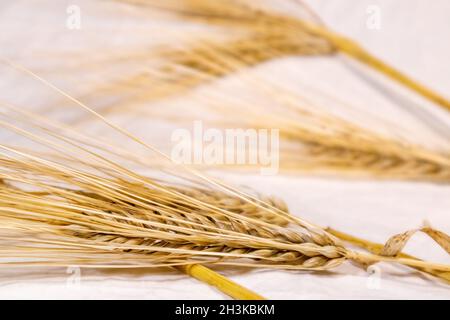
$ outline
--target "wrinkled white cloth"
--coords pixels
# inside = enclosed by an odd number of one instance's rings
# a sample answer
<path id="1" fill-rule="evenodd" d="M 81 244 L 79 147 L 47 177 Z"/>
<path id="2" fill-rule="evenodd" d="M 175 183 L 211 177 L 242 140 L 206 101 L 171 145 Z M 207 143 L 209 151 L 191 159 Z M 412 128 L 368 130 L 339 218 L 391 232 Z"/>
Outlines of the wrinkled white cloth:
<path id="1" fill-rule="evenodd" d="M 278 175 L 270 177 L 226 174 L 221 174 L 227 181 L 251 187 L 262 193 L 278 196 L 286 201 L 291 212 L 317 224 L 327 226 L 377 242 L 383 243 L 392 235 L 420 226 L 425 220 L 445 232 L 450 233 L 450 186 L 441 184 L 311 177 L 305 175 L 287 176 Z M 329 26 L 357 40 L 372 52 L 417 79 L 444 94 L 450 93 L 450 46 L 448 40 L 450 33 L 450 2 L 443 0 L 396 0 L 341 0 L 337 1 L 311 0 L 307 1 Z M 228 299 L 225 295 L 202 283 L 171 270 L 140 270 L 134 271 L 112 270 L 101 271 L 72 268 L 34 269 L 26 268 L 0 269 L 0 298 L 69 299 Z M 347 263 L 332 271 L 317 273 L 286 271 L 255 271 L 219 269 L 224 275 L 268 298 L 279 299 L 450 299 L 450 287 L 405 267 L 381 263 L 366 271 Z M 291 59 L 278 62 L 284 69 L 295 63 L 303 65 L 305 71 L 300 77 L 317 87 L 350 101 L 354 104 L 410 130 L 421 143 L 442 148 L 449 144 L 449 115 L 411 93 L 393 85 L 385 86 L 385 80 L 369 72 L 369 76 L 353 63 L 334 58 L 319 58 L 306 61 Z M 0 3 L 0 55 L 14 56 L 15 50 L 33 48 L 40 45 L 32 39 L 49 35 L 54 27 L 65 23 L 67 5 L 50 1 L 16 1 Z M 424 259 L 450 264 L 448 255 L 426 236 L 417 233 L 406 247 L 406 251 Z M 381 29 L 373 28 L 373 13 L 379 9 Z M 96 26 L 95 16 L 88 12 L 84 20 L 88 27 Z M 36 15 L 38 5 L 41 12 L 48 12 L 48 19 Z M 432 128 L 425 128 L 420 122 L 426 119 Z M 9 75 L 1 74 L 1 83 L 6 83 Z M 35 97 L 25 96 L 22 101 L 36 101 Z M 120 41 L 121 32 L 109 35 Z M 83 7 L 84 1 L 71 1 Z M 24 31 L 16 37 L 11 32 Z M 390 87 L 396 88 L 395 94 L 391 93 Z M 108 28 L 104 21 L 100 27 Z"/>

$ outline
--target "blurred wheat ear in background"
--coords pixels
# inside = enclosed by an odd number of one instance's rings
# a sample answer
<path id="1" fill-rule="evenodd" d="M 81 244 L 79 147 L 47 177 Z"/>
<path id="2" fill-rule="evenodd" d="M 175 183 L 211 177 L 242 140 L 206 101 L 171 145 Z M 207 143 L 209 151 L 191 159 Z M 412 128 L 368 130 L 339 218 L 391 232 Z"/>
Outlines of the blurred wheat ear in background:
<path id="1" fill-rule="evenodd" d="M 91 99 L 98 99 L 104 96 L 117 96 L 119 102 L 105 105 L 97 109 L 104 115 L 148 116 L 149 121 L 164 120 L 174 125 L 187 124 L 203 116 L 206 122 L 212 114 L 211 127 L 280 128 L 282 143 L 280 151 L 280 169 L 286 173 L 304 172 L 342 174 L 349 176 L 364 176 L 448 183 L 450 176 L 449 149 L 437 150 L 414 141 L 414 132 L 404 134 L 409 139 L 399 138 L 395 131 L 391 134 L 381 134 L 352 119 L 345 118 L 324 110 L 334 108 L 310 101 L 302 92 L 294 92 L 285 84 L 256 75 L 252 70 L 265 63 L 288 56 L 321 55 L 334 55 L 341 49 L 346 53 L 353 52 L 356 59 L 368 60 L 357 53 L 356 44 L 335 34 L 324 27 L 315 15 L 305 5 L 297 6 L 298 16 L 289 15 L 273 8 L 272 2 L 257 4 L 251 1 L 205 1 L 176 0 L 164 2 L 156 1 L 118 1 L 136 6 L 162 19 L 174 19 L 182 25 L 193 23 L 205 29 L 194 36 L 184 36 L 177 33 L 169 33 L 167 43 L 151 51 L 145 49 L 111 60 L 111 63 L 134 66 L 138 60 L 144 68 L 138 68 L 125 77 L 113 78 L 106 84 L 93 88 Z M 230 78 L 237 82 L 242 92 L 222 89 L 219 82 Z M 217 33 L 208 31 L 217 27 L 227 37 L 218 39 Z M 181 107 L 171 105 L 172 100 L 182 100 Z M 394 124 L 386 124 L 386 128 L 396 129 Z M 348 105 L 342 105 L 343 110 L 349 112 Z M 76 125 L 82 125 L 85 118 Z"/>
<path id="2" fill-rule="evenodd" d="M 323 229 L 288 213 L 285 206 L 278 201 L 269 201 L 246 194 L 224 184 L 208 178 L 194 170 L 188 169 L 189 179 L 171 174 L 172 178 L 183 179 L 178 182 L 145 176 L 120 164 L 126 160 L 113 152 L 114 148 L 100 148 L 95 140 L 82 135 L 73 137 L 68 130 L 56 130 L 54 126 L 44 125 L 38 116 L 22 112 L 11 106 L 5 106 L 0 125 L 5 129 L 53 153 L 26 150 L 19 146 L 0 145 L 1 213 L 2 238 L 5 254 L 2 266 L 58 266 L 75 265 L 98 268 L 132 268 L 182 266 L 200 264 L 303 270 L 323 270 L 333 268 L 348 260 L 367 265 L 382 261 L 398 263 L 440 275 L 450 271 L 450 266 L 397 256 L 411 236 L 418 230 L 426 233 L 445 249 L 449 250 L 449 237 L 443 233 L 428 227 L 394 236 L 386 244 L 380 255 L 355 251 L 346 247 L 334 236 Z M 24 68 L 19 68 L 69 98 L 92 115 L 123 135 L 164 157 L 160 152 L 125 130 L 113 124 L 57 87 Z"/>

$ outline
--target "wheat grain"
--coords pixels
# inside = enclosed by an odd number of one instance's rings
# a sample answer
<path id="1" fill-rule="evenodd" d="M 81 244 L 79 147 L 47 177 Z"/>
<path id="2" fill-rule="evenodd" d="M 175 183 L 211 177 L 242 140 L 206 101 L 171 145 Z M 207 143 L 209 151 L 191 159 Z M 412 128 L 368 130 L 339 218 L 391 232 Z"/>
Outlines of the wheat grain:
<path id="1" fill-rule="evenodd" d="M 449 266 L 409 259 L 367 254 L 347 249 L 339 240 L 324 230 L 286 212 L 284 206 L 275 201 L 267 203 L 207 178 L 200 174 L 193 175 L 200 179 L 199 184 L 209 183 L 208 189 L 193 186 L 189 179 L 182 184 L 143 176 L 100 154 L 78 141 L 37 125 L 38 119 L 31 122 L 23 118 L 29 128 L 21 129 L 5 121 L 0 121 L 2 127 L 44 147 L 57 151 L 61 158 L 28 153 L 20 148 L 0 144 L 0 178 L 2 182 L 0 189 L 0 252 L 2 259 L 0 265 L 44 266 L 79 265 L 85 267 L 108 268 L 135 268 L 208 264 L 303 270 L 322 270 L 335 267 L 347 260 L 368 264 L 387 261 L 444 272 L 449 272 Z M 388 242 L 386 246 L 390 256 L 397 254 L 409 237 L 399 236 Z M 448 236 L 430 229 L 428 233 L 441 245 L 447 246 Z M 140 141 L 122 128 L 122 134 Z M 71 157 L 76 161 L 66 162 L 66 157 Z"/>

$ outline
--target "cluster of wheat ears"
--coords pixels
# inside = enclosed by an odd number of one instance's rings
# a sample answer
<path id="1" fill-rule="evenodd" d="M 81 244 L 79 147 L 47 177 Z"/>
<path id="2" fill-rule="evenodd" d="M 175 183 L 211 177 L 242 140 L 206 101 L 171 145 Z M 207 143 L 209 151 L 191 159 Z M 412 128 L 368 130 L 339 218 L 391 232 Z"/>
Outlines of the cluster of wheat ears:
<path id="1" fill-rule="evenodd" d="M 139 158 L 131 151 L 107 141 L 91 137 L 74 127 L 6 103 L 0 105 L 0 126 L 4 131 L 21 138 L 27 145 L 0 142 L 0 266 L 64 266 L 73 265 L 96 268 L 127 268 L 178 267 L 189 271 L 192 265 L 215 265 L 304 270 L 321 270 L 333 268 L 347 261 L 363 266 L 383 261 L 405 265 L 450 282 L 450 266 L 420 260 L 400 252 L 415 231 L 425 232 L 450 254 L 450 237 L 428 226 L 393 236 L 385 245 L 377 245 L 331 229 L 324 229 L 290 213 L 282 200 L 240 190 L 208 176 L 200 170 L 172 164 L 165 154 L 107 119 L 111 112 L 132 112 L 153 101 L 184 94 L 208 109 L 231 117 L 237 110 L 246 115 L 232 121 L 252 127 L 281 127 L 281 137 L 289 142 L 302 144 L 301 150 L 295 147 L 282 150 L 282 167 L 289 170 L 320 168 L 342 173 L 349 171 L 367 172 L 376 176 L 433 180 L 448 182 L 450 178 L 450 159 L 448 155 L 381 136 L 343 119 L 307 108 L 301 96 L 269 81 L 247 76 L 242 70 L 272 59 L 289 55 L 333 54 L 338 51 L 355 50 L 350 44 L 317 24 L 256 8 L 245 1 L 180 0 L 176 1 L 124 1 L 134 6 L 141 5 L 147 10 L 161 10 L 178 18 L 230 29 L 230 33 L 239 35 L 226 42 L 193 39 L 184 47 L 164 48 L 141 59 L 155 67 L 146 70 L 146 75 L 112 81 L 109 87 L 95 88 L 97 93 L 123 92 L 129 99 L 124 103 L 95 110 L 28 69 L 8 60 L 1 60 L 5 64 L 45 85 L 85 113 L 86 117 L 103 124 L 168 163 L 156 172 L 142 173 L 151 169 L 145 159 Z M 249 97 L 234 98 L 214 89 L 197 92 L 193 89 L 238 72 L 242 82 L 257 89 L 263 98 L 282 109 L 261 112 Z M 176 122 L 182 120 L 149 108 L 148 115 L 164 117 Z M 428 94 L 429 98 L 437 102 L 436 95 Z"/>

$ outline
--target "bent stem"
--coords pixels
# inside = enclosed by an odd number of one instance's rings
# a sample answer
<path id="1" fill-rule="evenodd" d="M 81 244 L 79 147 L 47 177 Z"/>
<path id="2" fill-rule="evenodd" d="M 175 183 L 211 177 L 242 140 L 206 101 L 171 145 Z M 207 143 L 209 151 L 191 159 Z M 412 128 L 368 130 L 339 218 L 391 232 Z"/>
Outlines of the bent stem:
<path id="1" fill-rule="evenodd" d="M 355 246 L 365 249 L 375 255 L 380 255 L 384 247 L 384 245 L 373 242 L 356 237 L 336 230 L 331 228 L 327 228 L 326 231 L 330 233 L 340 239 Z M 420 271 L 431 275 L 441 279 L 450 285 L 450 272 L 446 271 L 440 271 L 422 266 L 414 266 L 410 264 L 408 265 L 415 269 Z M 401 252 L 397 256 L 398 258 L 405 259 L 420 261 L 421 262 L 422 260 L 410 255 Z"/>

